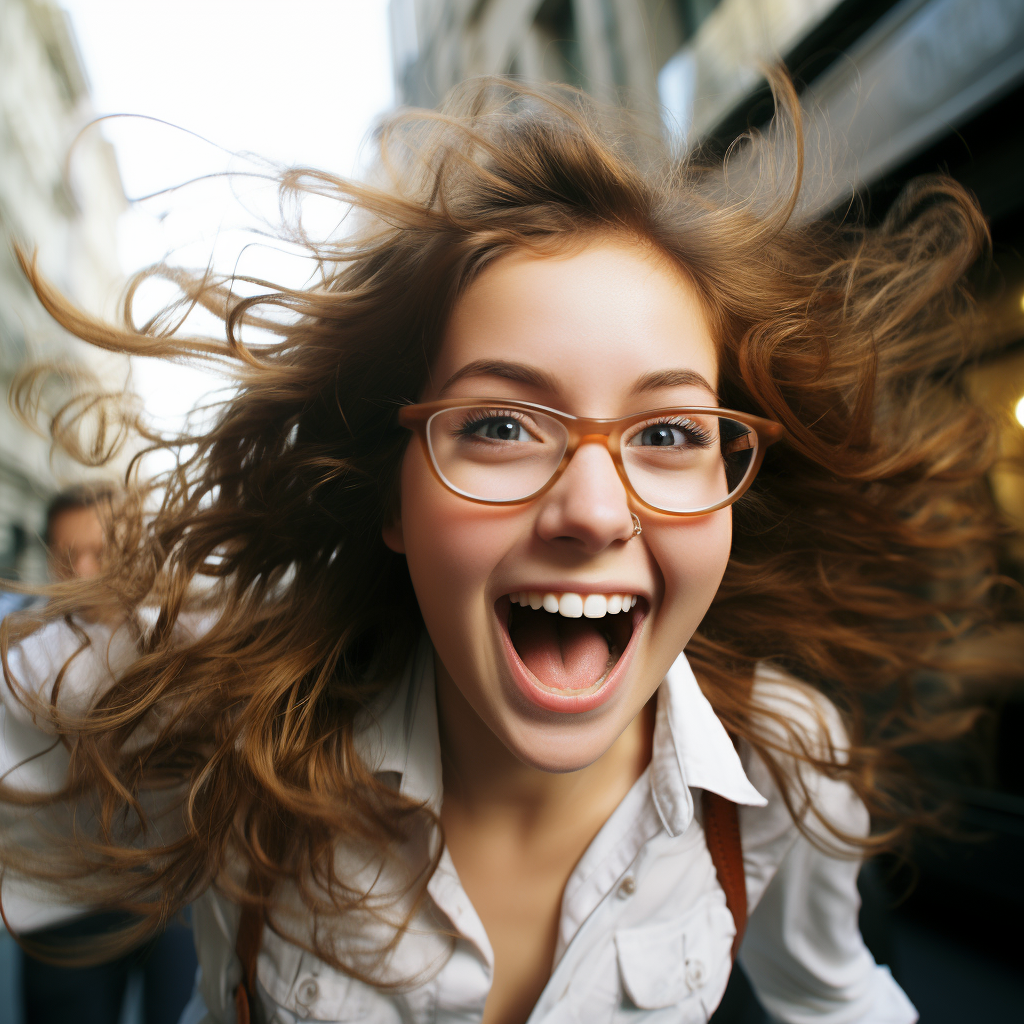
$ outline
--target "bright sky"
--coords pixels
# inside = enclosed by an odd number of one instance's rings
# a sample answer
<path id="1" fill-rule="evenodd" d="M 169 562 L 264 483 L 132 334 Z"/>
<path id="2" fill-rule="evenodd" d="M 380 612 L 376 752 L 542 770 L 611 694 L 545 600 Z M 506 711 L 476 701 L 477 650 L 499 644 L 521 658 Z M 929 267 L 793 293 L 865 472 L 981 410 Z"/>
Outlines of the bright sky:
<path id="1" fill-rule="evenodd" d="M 98 114 L 127 113 L 150 115 L 202 136 L 217 146 L 202 143 L 180 131 L 133 118 L 105 122 L 102 129 L 115 147 L 126 194 L 133 199 L 212 171 L 253 166 L 225 151 L 252 153 L 278 164 L 315 166 L 345 176 L 356 171 L 360 145 L 377 117 L 394 103 L 386 0 L 79 0 L 58 0 L 69 13 L 92 88 L 93 104 Z M 137 204 L 119 224 L 120 254 L 126 274 L 173 251 L 179 262 L 204 265 L 217 237 L 217 258 L 234 260 L 241 245 L 230 232 L 239 216 L 225 213 L 232 196 L 221 184 L 219 190 L 194 187 L 171 197 Z M 135 383 L 151 414 L 172 424 L 210 387 L 210 381 L 192 370 L 171 368 L 142 360 L 134 371 Z M 274 272 L 274 253 L 259 249 L 246 251 L 246 273 Z M 233 185 L 249 205 L 267 208 L 245 190 L 268 188 L 241 180 Z"/>

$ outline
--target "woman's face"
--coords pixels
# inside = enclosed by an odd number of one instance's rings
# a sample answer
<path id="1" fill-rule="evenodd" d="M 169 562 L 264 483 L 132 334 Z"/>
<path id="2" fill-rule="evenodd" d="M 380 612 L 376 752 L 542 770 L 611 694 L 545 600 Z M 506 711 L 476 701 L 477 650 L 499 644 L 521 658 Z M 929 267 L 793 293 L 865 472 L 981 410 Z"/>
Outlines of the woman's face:
<path id="1" fill-rule="evenodd" d="M 473 503 L 445 488 L 433 473 L 420 443 L 407 448 L 401 475 L 401 514 L 385 531 L 386 544 L 405 555 L 419 604 L 438 657 L 439 687 L 455 686 L 489 730 L 522 762 L 549 771 L 572 771 L 599 759 L 646 704 L 703 617 L 722 579 L 732 542 L 730 508 L 692 519 L 660 514 L 632 504 L 604 443 L 582 443 L 556 484 L 535 500 L 505 507 Z M 581 417 L 612 418 L 675 405 L 717 406 L 717 354 L 695 289 L 682 272 L 652 252 L 623 240 L 600 238 L 574 254 L 558 258 L 516 254 L 495 260 L 470 286 L 454 310 L 422 401 L 446 398 L 519 400 L 539 404 Z M 599 618 L 574 618 L 512 604 L 511 594 L 604 596 L 635 595 L 635 609 Z M 637 513 L 643 532 L 635 537 L 631 511 Z"/>

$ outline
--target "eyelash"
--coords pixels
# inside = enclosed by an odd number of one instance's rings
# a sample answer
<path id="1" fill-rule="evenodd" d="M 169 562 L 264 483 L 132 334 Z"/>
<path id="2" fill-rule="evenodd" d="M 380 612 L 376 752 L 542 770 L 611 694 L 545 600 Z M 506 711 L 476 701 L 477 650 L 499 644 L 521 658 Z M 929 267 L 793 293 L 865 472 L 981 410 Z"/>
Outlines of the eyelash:
<path id="1" fill-rule="evenodd" d="M 692 437 L 695 443 L 702 447 L 709 447 L 714 441 L 714 437 L 688 417 L 674 417 L 672 418 L 659 418 L 634 425 L 633 431 L 629 436 L 629 441 L 641 434 L 649 427 L 662 425 L 676 427 L 684 431 L 687 435 Z"/>
<path id="2" fill-rule="evenodd" d="M 480 425 L 488 420 L 506 417 L 514 420 L 527 430 L 527 417 L 519 410 L 497 408 L 497 409 L 466 410 L 465 416 L 457 426 L 455 432 L 458 436 L 471 436 Z"/>

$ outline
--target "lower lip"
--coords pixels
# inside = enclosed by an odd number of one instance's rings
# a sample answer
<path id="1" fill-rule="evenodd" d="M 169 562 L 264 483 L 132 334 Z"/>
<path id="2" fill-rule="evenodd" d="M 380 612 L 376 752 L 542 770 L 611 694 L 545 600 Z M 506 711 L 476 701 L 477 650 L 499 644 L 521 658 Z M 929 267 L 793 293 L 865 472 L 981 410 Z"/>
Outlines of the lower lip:
<path id="1" fill-rule="evenodd" d="M 513 679 L 519 690 L 530 702 L 546 710 L 566 714 L 578 714 L 593 710 L 607 702 L 616 693 L 629 668 L 647 614 L 638 606 L 633 609 L 633 628 L 629 643 L 599 688 L 595 691 L 580 695 L 557 693 L 543 686 L 522 661 L 512 642 L 507 625 L 510 607 L 509 600 L 505 597 L 498 601 L 495 606 L 500 633 Z"/>

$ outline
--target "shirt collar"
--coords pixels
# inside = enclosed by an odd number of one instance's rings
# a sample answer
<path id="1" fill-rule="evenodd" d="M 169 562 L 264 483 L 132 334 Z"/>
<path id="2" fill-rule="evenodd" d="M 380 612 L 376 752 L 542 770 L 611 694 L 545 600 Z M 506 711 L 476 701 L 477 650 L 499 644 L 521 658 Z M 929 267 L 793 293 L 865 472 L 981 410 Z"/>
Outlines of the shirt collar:
<path id="1" fill-rule="evenodd" d="M 357 717 L 354 741 L 356 751 L 366 765 L 376 774 L 393 773 L 400 776 L 400 793 L 416 802 L 425 804 L 436 813 L 440 814 L 442 793 L 442 771 L 435 694 L 434 651 L 425 632 L 420 639 L 397 684 L 387 689 L 368 711 Z"/>
<path id="2" fill-rule="evenodd" d="M 650 776 L 653 801 L 666 831 L 672 836 L 683 833 L 692 821 L 694 806 L 690 787 L 709 790 L 739 804 L 764 806 L 767 802 L 748 780 L 735 747 L 699 686 L 684 654 L 679 655 L 659 689 Z M 442 793 L 442 773 L 436 709 L 433 648 L 424 633 L 396 686 L 386 691 L 375 705 L 357 721 L 355 747 L 362 760 L 376 773 L 396 773 L 400 778 L 400 793 L 415 801 L 427 804 L 436 814 L 440 812 Z"/>
<path id="3" fill-rule="evenodd" d="M 748 780 L 737 752 L 723 725 L 700 688 L 685 656 L 681 653 L 669 670 L 659 690 L 651 766 L 651 790 L 656 809 L 667 832 L 674 836 L 684 832 L 692 820 L 694 809 L 691 788 L 710 790 L 737 804 L 764 806 L 767 802 Z"/>

